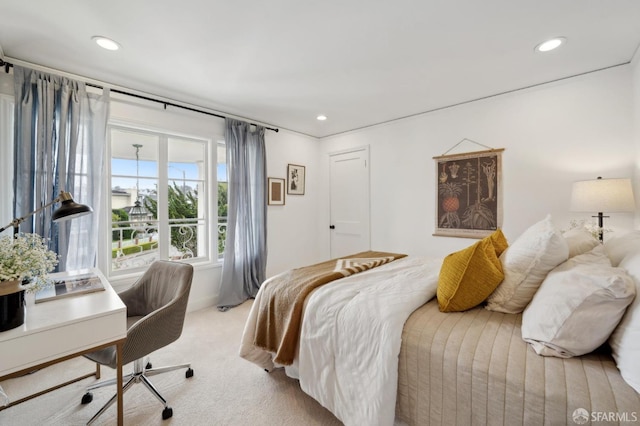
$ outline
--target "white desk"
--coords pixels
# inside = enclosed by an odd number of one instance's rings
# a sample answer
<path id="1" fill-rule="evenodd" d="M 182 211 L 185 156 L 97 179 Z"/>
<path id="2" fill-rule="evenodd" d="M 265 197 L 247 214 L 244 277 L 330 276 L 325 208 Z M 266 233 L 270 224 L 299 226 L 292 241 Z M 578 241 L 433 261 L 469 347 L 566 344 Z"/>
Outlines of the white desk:
<path id="1" fill-rule="evenodd" d="M 51 278 L 62 279 L 89 272 L 97 274 L 103 282 L 105 290 L 87 294 L 76 295 L 26 306 L 24 325 L 0 333 L 0 381 L 22 375 L 35 369 L 40 368 L 109 346 L 116 345 L 118 364 L 117 368 L 118 416 L 118 425 L 123 425 L 122 394 L 122 366 L 121 362 L 122 346 L 126 337 L 126 308 L 109 283 L 98 269 L 78 271 L 74 273 L 51 274 Z"/>

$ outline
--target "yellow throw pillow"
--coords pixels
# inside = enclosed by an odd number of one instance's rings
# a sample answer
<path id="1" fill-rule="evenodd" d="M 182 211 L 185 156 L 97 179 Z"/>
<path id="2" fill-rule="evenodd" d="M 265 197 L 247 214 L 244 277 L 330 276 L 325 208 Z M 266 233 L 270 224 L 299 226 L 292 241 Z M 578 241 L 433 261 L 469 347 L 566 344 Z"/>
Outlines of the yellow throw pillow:
<path id="1" fill-rule="evenodd" d="M 498 229 L 487 237 L 492 243 L 496 252 L 496 256 L 499 257 L 508 247 L 508 243 L 504 235 L 501 230 L 502 229 Z"/>
<path id="2" fill-rule="evenodd" d="M 499 229 L 494 234 L 479 241 L 466 249 L 450 254 L 444 260 L 440 272 L 437 290 L 437 295 L 440 311 L 445 312 L 455 312 L 468 310 L 482 303 L 496 288 L 504 278 L 502 267 L 497 253 L 506 250 L 506 240 Z"/>

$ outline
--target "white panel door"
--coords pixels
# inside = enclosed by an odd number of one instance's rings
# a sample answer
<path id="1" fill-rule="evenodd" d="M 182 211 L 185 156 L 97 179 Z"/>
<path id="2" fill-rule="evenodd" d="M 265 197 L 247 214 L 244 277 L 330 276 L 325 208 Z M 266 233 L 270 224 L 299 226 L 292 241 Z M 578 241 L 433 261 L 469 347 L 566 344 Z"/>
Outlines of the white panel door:
<path id="1" fill-rule="evenodd" d="M 370 249 L 370 231 L 369 227 L 370 219 L 369 186 L 369 151 L 368 146 L 351 151 L 330 154 L 330 244 L 331 258 L 347 255 Z"/>

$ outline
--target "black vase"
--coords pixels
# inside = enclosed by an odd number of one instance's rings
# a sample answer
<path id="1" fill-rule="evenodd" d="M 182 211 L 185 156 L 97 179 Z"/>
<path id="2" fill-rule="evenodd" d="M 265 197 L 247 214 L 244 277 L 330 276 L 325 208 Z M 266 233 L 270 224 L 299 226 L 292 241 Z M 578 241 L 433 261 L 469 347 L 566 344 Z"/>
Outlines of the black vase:
<path id="1" fill-rule="evenodd" d="M 25 316 L 25 290 L 0 296 L 0 332 L 15 328 L 23 324 Z"/>

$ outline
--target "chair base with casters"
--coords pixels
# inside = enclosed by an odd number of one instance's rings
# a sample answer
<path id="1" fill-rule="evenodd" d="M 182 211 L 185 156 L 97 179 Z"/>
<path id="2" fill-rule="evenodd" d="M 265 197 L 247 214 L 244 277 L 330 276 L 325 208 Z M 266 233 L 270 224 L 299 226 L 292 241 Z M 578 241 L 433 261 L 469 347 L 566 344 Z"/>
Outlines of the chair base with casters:
<path id="1" fill-rule="evenodd" d="M 124 385 L 122 390 L 123 394 L 136 383 L 142 383 L 164 406 L 162 413 L 163 421 L 173 416 L 173 409 L 168 406 L 166 399 L 163 397 L 149 379 L 152 376 L 163 373 L 186 368 L 185 377 L 189 378 L 193 376 L 194 372 L 190 364 L 182 364 L 157 368 L 153 368 L 149 361 L 145 367 L 141 358 L 133 362 L 133 372 L 123 376 Z M 94 384 L 88 387 L 86 393 L 82 396 L 81 404 L 87 404 L 93 401 L 93 397 L 91 391 L 103 387 L 113 385 L 117 382 L 115 378 Z M 117 397 L 117 393 L 88 421 L 87 425 L 91 424 L 113 404 Z"/>

